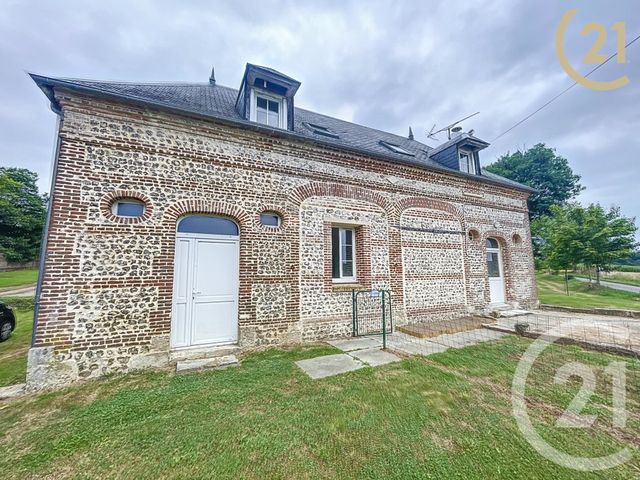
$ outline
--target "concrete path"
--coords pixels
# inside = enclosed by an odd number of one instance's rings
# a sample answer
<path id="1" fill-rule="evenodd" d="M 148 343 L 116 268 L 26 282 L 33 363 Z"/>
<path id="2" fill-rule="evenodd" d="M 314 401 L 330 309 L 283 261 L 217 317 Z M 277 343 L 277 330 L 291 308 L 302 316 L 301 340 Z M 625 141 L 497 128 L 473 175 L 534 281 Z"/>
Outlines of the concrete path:
<path id="1" fill-rule="evenodd" d="M 359 369 L 366 366 L 375 367 L 402 360 L 401 358 L 389 352 L 382 350 L 382 340 L 380 336 L 372 336 L 333 340 L 328 343 L 346 353 L 322 356 L 295 362 L 297 366 L 313 379 L 324 378 Z"/>
<path id="2" fill-rule="evenodd" d="M 408 335 L 401 332 L 396 332 L 389 336 L 387 342 L 388 348 L 397 351 L 413 355 L 429 355 L 442 352 L 452 348 L 462 348 L 484 342 L 496 340 L 508 334 L 481 328 L 471 330 L 450 334 L 445 334 L 434 337 L 426 338 L 420 338 Z"/>
<path id="3" fill-rule="evenodd" d="M 640 286 L 629 285 L 620 283 L 613 282 L 602 280 L 600 280 L 600 285 L 604 287 L 635 293 L 640 293 Z M 582 282 L 589 283 L 589 279 L 580 277 L 573 277 L 577 280 Z"/>
<path id="4" fill-rule="evenodd" d="M 336 354 L 312 358 L 295 362 L 297 366 L 303 370 L 307 375 L 313 379 L 318 379 L 332 376 L 363 368 L 365 365 L 358 360 L 347 354 Z"/>
<path id="5" fill-rule="evenodd" d="M 512 319 L 500 317 L 497 321 L 497 326 L 514 330 L 515 323 L 520 322 L 528 323 L 530 333 L 547 333 L 551 332 L 557 335 L 587 342 L 608 346 L 620 347 L 640 353 L 640 320 L 624 317 L 605 315 L 543 310 L 545 311 L 536 311 L 531 314 Z"/>
<path id="6" fill-rule="evenodd" d="M 374 367 L 402 360 L 391 351 L 412 355 L 429 355 L 445 351 L 451 348 L 462 348 L 484 342 L 498 339 L 508 334 L 481 328 L 452 334 L 446 334 L 426 339 L 416 337 L 399 332 L 387 336 L 387 347 L 389 351 L 382 350 L 382 339 L 381 335 L 349 338 L 330 341 L 326 342 L 346 353 L 323 356 L 296 362 L 298 366 L 313 379 L 323 378 L 359 369 L 368 366 Z"/>
<path id="7" fill-rule="evenodd" d="M 36 286 L 34 283 L 33 285 L 29 285 L 17 287 L 11 287 L 6 289 L 0 290 L 0 296 L 35 296 Z"/>

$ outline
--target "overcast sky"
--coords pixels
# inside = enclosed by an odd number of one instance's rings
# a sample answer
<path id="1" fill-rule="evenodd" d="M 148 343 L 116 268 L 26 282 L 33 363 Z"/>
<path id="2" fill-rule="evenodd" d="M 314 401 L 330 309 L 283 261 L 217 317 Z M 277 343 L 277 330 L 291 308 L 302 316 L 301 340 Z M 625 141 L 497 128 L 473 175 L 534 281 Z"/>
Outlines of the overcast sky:
<path id="1" fill-rule="evenodd" d="M 554 38 L 558 23 L 566 10 L 575 6 L 581 10 L 568 29 L 566 46 L 571 63 L 583 74 L 594 67 L 580 63 L 596 37 L 579 35 L 583 24 L 597 20 L 609 28 L 616 21 L 626 21 L 627 42 L 640 33 L 640 21 L 630 13 L 637 8 L 637 1 L 574 1 L 488 0 L 392 2 L 372 1 L 275 2 L 157 1 L 3 1 L 0 10 L 0 165 L 25 167 L 39 172 L 41 190 L 48 191 L 56 119 L 45 98 L 25 73 L 29 71 L 52 76 L 131 81 L 206 81 L 214 64 L 218 83 L 238 88 L 246 61 L 269 66 L 302 81 L 295 105 L 405 136 L 411 124 L 418 140 L 437 146 L 425 134 L 435 122 L 439 127 L 477 111 L 482 112 L 462 126 L 475 129 L 477 136 L 490 141 L 572 83 L 555 56 Z M 498 140 L 481 153 L 482 164 L 490 163 L 502 154 L 543 142 L 567 158 L 587 188 L 580 200 L 621 205 L 624 215 L 640 217 L 639 187 L 640 167 L 640 41 L 628 48 L 626 65 L 612 60 L 590 78 L 605 81 L 627 74 L 632 82 L 615 91 L 594 91 L 578 85 L 531 119 Z M 602 52 L 608 55 L 616 50 L 615 34 L 611 29 Z"/>

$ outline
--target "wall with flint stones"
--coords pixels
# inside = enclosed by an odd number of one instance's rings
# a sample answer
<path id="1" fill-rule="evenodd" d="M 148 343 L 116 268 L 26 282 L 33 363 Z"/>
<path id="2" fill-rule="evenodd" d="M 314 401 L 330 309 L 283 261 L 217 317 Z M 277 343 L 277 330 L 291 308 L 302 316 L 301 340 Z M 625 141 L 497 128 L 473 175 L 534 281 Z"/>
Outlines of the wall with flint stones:
<path id="1" fill-rule="evenodd" d="M 41 295 L 33 347 L 29 355 L 28 388 L 46 388 L 108 373 L 169 364 L 174 255 L 176 222 L 184 215 L 200 213 L 230 217 L 240 226 L 239 344 L 241 348 L 349 335 L 351 331 L 351 288 L 378 288 L 391 289 L 395 322 L 425 321 L 485 309 L 489 302 L 484 246 L 487 236 L 498 238 L 503 250 L 507 302 L 529 308 L 537 302 L 525 193 L 440 172 L 422 169 L 240 128 L 57 90 L 64 117 L 59 134 L 60 143 Z M 356 285 L 336 285 L 331 281 L 331 225 L 349 225 L 356 229 Z M 110 211 L 114 199 L 133 196 L 146 204 L 145 216 L 138 219 L 117 218 Z M 259 224 L 260 212 L 277 211 L 284 220 L 279 228 L 269 228 Z"/>

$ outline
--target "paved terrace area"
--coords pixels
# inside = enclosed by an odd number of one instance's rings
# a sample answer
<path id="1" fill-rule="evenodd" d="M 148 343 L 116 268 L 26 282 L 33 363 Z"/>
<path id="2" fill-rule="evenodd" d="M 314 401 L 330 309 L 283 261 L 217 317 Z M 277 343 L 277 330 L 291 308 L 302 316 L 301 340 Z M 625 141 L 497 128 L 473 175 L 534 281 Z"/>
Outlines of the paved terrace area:
<path id="1" fill-rule="evenodd" d="M 298 366 L 312 378 L 317 379 L 327 377 L 370 366 L 374 367 L 401 360 L 399 355 L 429 355 L 445 351 L 451 348 L 463 348 L 485 342 L 497 340 L 509 334 L 505 332 L 482 327 L 473 329 L 473 326 L 482 323 L 514 331 L 516 323 L 525 323 L 529 325 L 528 332 L 536 334 L 549 334 L 610 347 L 624 348 L 640 355 L 640 320 L 621 317 L 575 313 L 544 311 L 536 311 L 511 317 L 492 319 L 480 319 L 476 322 L 470 322 L 468 318 L 460 319 L 460 329 L 454 320 L 433 322 L 429 327 L 418 331 L 426 336 L 415 336 L 397 330 L 387 336 L 387 351 L 382 351 L 382 335 L 372 335 L 327 341 L 329 344 L 343 351 L 344 353 L 313 358 L 297 362 Z M 437 334 L 440 332 L 455 332 Z M 468 330 L 457 331 L 464 328 Z"/>
<path id="2" fill-rule="evenodd" d="M 537 311 L 530 314 L 509 318 L 500 318 L 494 323 L 498 326 L 513 329 L 516 322 L 523 322 L 529 324 L 529 333 L 549 333 L 579 341 L 589 342 L 601 345 L 628 349 L 640 354 L 640 319 L 634 319 L 623 317 L 590 314 L 544 311 Z"/>

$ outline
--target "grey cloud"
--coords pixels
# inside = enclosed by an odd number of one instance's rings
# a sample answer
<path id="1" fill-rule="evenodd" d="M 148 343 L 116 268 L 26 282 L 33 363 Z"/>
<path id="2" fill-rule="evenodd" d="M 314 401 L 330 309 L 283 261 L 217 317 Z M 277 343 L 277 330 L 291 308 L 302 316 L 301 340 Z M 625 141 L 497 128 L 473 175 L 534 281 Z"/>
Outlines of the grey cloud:
<path id="1" fill-rule="evenodd" d="M 272 66 L 303 82 L 296 101 L 300 106 L 404 135 L 411 124 L 418 139 L 427 142 L 426 133 L 433 123 L 442 125 L 478 110 L 482 113 L 464 125 L 489 141 L 571 83 L 555 57 L 554 37 L 557 24 L 569 5 L 562 2 L 533 2 L 522 0 L 401 2 L 381 1 L 338 1 L 307 3 L 291 1 L 231 2 L 112 1 L 98 3 L 67 1 L 62 9 L 57 2 L 10 3 L 0 11 L 2 89 L 0 93 L 0 164 L 25 166 L 40 172 L 42 188 L 47 189 L 55 122 L 45 99 L 24 73 L 24 69 L 57 76 L 139 81 L 206 81 L 213 63 L 219 83 L 237 87 L 246 61 Z M 631 77 L 631 84 L 614 92 L 597 92 L 578 86 L 484 151 L 483 162 L 488 163 L 507 151 L 544 142 L 568 158 L 588 189 L 582 196 L 583 200 L 622 205 L 624 214 L 640 216 L 635 186 L 640 169 L 635 159 L 640 149 L 638 103 L 640 42 L 629 49 L 626 65 L 608 64 L 593 77 L 606 80 L 624 71 Z M 614 2 L 581 1 L 580 15 L 568 33 L 568 55 L 583 73 L 591 67 L 579 63 L 592 39 L 579 36 L 579 26 L 595 19 L 608 25 L 626 19 L 629 39 L 640 30 L 636 19 L 629 15 L 636 2 L 629 0 Z M 605 51 L 614 51 L 614 37 L 610 34 Z"/>

